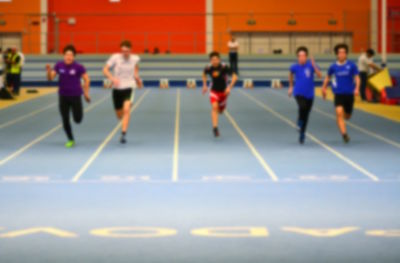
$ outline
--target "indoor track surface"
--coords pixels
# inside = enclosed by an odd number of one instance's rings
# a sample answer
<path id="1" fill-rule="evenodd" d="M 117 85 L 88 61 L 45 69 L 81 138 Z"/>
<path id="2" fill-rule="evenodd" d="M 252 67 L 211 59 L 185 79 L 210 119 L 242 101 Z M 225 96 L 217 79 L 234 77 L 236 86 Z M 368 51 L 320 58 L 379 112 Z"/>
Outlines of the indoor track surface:
<path id="1" fill-rule="evenodd" d="M 373 263 L 400 262 L 400 123 L 357 110 L 348 126 L 351 142 L 344 145 L 336 126 L 332 102 L 315 98 L 305 145 L 299 145 L 296 125 L 297 107 L 294 100 L 287 97 L 286 90 L 259 89 L 251 90 L 235 89 L 229 98 L 227 110 L 220 120 L 221 138 L 212 137 L 209 98 L 201 95 L 201 90 L 172 89 L 164 90 L 147 88 L 137 91 L 126 145 L 119 144 L 120 126 L 114 115 L 109 90 L 92 89 L 92 104 L 85 104 L 85 116 L 82 124 L 73 126 L 77 145 L 71 150 L 63 146 L 66 139 L 60 123 L 56 94 L 50 94 L 0 110 L 0 262 L 97 262 L 232 262 Z"/>

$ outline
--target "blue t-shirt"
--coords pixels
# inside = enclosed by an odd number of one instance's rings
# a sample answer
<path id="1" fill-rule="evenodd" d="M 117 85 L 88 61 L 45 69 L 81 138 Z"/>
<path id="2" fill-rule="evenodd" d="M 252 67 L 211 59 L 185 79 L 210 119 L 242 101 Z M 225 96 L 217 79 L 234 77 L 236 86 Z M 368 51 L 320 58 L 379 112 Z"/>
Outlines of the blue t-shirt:
<path id="1" fill-rule="evenodd" d="M 54 71 L 56 71 L 59 76 L 59 94 L 63 96 L 79 96 L 83 93 L 81 85 L 81 79 L 82 75 L 86 73 L 86 69 L 80 64 L 74 61 L 72 64 L 68 65 L 61 61 L 54 66 Z"/>
<path id="2" fill-rule="evenodd" d="M 302 65 L 298 63 L 293 64 L 290 68 L 290 72 L 295 75 L 295 84 L 293 92 L 294 96 L 303 96 L 307 98 L 312 99 L 314 96 L 314 75 L 315 71 L 313 66 L 312 65 L 311 61 L 307 61 L 304 65 Z"/>
<path id="3" fill-rule="evenodd" d="M 346 61 L 346 63 L 340 65 L 336 62 L 329 67 L 328 74 L 329 76 L 333 77 L 331 81 L 332 85 L 332 90 L 334 94 L 353 94 L 355 89 L 355 84 L 354 77 L 359 74 L 358 68 L 357 68 L 356 64 L 351 61 Z"/>

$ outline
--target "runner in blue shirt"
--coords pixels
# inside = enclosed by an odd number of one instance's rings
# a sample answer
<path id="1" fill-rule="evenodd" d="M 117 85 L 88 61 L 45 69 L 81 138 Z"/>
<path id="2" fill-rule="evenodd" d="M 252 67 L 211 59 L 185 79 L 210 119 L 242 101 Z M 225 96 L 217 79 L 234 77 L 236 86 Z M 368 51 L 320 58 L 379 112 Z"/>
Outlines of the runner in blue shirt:
<path id="1" fill-rule="evenodd" d="M 349 143 L 350 139 L 347 133 L 345 121 L 350 119 L 352 114 L 354 104 L 355 96 L 358 96 L 359 92 L 360 84 L 359 72 L 356 64 L 351 61 L 347 61 L 347 57 L 349 48 L 346 44 L 337 44 L 334 50 L 338 60 L 330 66 L 327 77 L 325 78 L 322 90 L 323 98 L 326 99 L 327 87 L 330 80 L 331 80 L 332 90 L 335 96 L 334 103 L 336 110 L 337 124 L 345 143 Z"/>
<path id="2" fill-rule="evenodd" d="M 298 105 L 298 119 L 297 123 L 299 130 L 300 134 L 299 139 L 300 144 L 303 144 L 305 139 L 305 134 L 310 112 L 312 108 L 314 96 L 314 73 L 320 78 L 322 77 L 320 70 L 313 59 L 309 60 L 308 57 L 308 49 L 305 47 L 299 47 L 296 52 L 298 61 L 290 67 L 289 82 L 290 87 L 288 93 L 289 97 L 294 96 Z M 294 79 L 295 81 L 295 85 L 293 85 Z"/>

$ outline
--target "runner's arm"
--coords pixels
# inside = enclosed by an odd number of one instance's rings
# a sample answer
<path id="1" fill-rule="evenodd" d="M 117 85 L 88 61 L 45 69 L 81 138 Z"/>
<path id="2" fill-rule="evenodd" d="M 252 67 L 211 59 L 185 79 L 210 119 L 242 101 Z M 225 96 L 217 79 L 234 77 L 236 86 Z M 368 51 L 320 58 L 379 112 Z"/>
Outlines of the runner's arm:
<path id="1" fill-rule="evenodd" d="M 142 88 L 143 87 L 143 83 L 139 75 L 139 65 L 136 65 L 135 68 L 134 73 L 134 77 L 137 84 L 139 88 Z"/>
<path id="2" fill-rule="evenodd" d="M 57 74 L 55 70 L 54 71 L 48 63 L 46 66 L 47 75 L 47 79 L 50 81 L 51 81 L 55 78 Z"/>
<path id="3" fill-rule="evenodd" d="M 84 96 L 86 100 L 86 101 L 90 102 L 90 78 L 88 74 L 86 73 L 82 75 L 82 78 L 84 82 L 83 85 Z"/>

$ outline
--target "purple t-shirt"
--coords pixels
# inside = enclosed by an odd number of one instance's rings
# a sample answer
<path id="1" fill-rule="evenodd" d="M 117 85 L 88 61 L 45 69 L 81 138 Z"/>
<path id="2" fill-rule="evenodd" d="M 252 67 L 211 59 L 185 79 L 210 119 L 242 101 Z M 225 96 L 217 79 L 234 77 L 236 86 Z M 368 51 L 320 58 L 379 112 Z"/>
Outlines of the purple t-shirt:
<path id="1" fill-rule="evenodd" d="M 68 65 L 61 61 L 56 63 L 54 69 L 59 76 L 59 94 L 63 96 L 82 96 L 83 92 L 81 85 L 81 79 L 82 75 L 86 73 L 86 69 L 80 64 L 74 61 L 72 64 Z"/>

